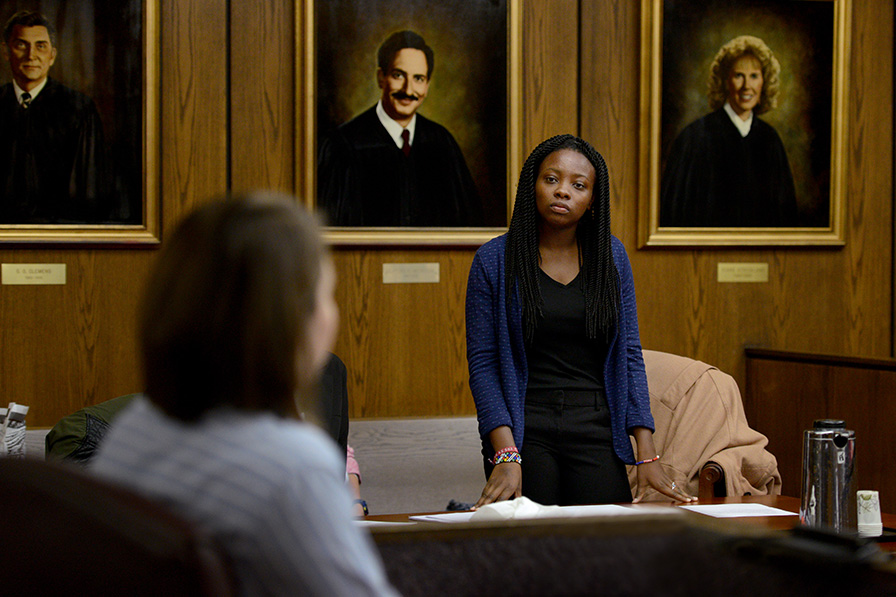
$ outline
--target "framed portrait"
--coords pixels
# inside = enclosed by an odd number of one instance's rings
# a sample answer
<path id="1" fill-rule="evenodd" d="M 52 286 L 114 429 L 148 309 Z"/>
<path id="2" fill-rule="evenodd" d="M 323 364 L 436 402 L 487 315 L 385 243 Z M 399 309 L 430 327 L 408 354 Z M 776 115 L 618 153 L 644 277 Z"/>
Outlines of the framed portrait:
<path id="1" fill-rule="evenodd" d="M 111 245 L 157 244 L 159 240 L 158 148 L 159 144 L 159 0 L 43 0 L 39 2 L 3 2 L 0 7 L 5 30 L 3 67 L 0 76 L 0 242 Z"/>
<path id="2" fill-rule="evenodd" d="M 511 211 L 513 173 L 519 171 L 520 8 L 518 0 L 306 0 L 296 21 L 305 30 L 298 36 L 297 82 L 303 99 L 297 119 L 298 192 L 324 219 L 329 240 L 340 245 L 477 245 L 507 230 Z"/>
<path id="3" fill-rule="evenodd" d="M 844 245 L 843 225 L 845 201 L 850 0 L 642 0 L 642 31 L 639 246 L 769 246 Z"/>

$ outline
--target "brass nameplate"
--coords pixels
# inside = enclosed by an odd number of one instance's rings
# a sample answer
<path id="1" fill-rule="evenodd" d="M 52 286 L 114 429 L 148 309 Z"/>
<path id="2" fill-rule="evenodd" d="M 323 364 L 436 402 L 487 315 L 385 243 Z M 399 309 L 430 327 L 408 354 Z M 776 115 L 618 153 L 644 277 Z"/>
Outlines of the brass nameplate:
<path id="1" fill-rule="evenodd" d="M 37 264 L 15 263 L 13 264 L 2 264 L 1 276 L 3 285 L 66 285 L 66 264 Z"/>
<path id="2" fill-rule="evenodd" d="M 717 282 L 758 282 L 763 283 L 768 282 L 768 263 L 718 263 L 717 278 Z"/>
<path id="3" fill-rule="evenodd" d="M 439 283 L 440 279 L 440 263 L 383 263 L 383 284 L 408 283 Z"/>

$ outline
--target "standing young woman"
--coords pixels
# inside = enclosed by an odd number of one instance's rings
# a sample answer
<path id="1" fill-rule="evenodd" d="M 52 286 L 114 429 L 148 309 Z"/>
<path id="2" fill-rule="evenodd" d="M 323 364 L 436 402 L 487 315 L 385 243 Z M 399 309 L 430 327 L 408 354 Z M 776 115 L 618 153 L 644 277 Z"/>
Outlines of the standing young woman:
<path id="1" fill-rule="evenodd" d="M 466 301 L 467 346 L 471 389 L 476 402 L 487 483 L 476 506 L 525 495 L 537 503 L 568 505 L 633 501 L 624 464 L 638 464 L 638 494 L 634 501 L 639 501 L 649 486 L 677 501 L 693 500 L 668 480 L 659 463 L 652 439 L 653 424 L 639 337 L 632 274 L 623 244 L 610 234 L 609 183 L 605 160 L 587 142 L 570 135 L 560 135 L 542 142 L 528 158 L 521 173 L 509 232 L 483 245 L 476 253 L 469 276 Z M 629 435 L 635 437 L 637 456 L 633 450 Z"/>

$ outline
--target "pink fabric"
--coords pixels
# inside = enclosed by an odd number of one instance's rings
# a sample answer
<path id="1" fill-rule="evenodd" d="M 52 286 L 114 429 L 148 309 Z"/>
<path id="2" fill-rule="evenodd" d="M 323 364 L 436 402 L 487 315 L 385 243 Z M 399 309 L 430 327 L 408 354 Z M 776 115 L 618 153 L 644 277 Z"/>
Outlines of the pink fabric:
<path id="1" fill-rule="evenodd" d="M 353 448 L 349 445 L 347 446 L 346 465 L 346 474 L 354 474 L 358 476 L 360 483 L 361 479 L 361 475 L 359 466 L 357 460 L 355 459 L 354 452 Z"/>

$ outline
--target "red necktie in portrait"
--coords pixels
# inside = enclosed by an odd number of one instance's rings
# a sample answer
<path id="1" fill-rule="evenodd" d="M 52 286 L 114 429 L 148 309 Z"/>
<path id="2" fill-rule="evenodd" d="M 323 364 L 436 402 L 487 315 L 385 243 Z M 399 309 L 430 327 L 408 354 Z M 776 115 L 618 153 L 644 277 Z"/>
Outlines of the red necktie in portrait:
<path id="1" fill-rule="evenodd" d="M 402 151 L 406 157 L 409 155 L 411 147 L 409 142 L 410 134 L 408 130 L 404 128 L 401 135 L 403 140 Z"/>

